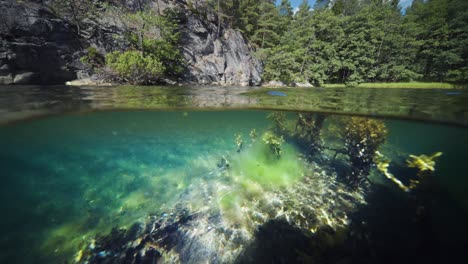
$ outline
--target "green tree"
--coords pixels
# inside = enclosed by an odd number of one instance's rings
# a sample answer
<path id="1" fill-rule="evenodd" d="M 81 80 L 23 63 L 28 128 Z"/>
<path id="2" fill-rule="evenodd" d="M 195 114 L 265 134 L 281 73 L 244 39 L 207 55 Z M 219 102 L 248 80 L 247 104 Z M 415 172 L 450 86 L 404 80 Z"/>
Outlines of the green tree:
<path id="1" fill-rule="evenodd" d="M 278 7 L 279 13 L 281 20 L 280 27 L 281 25 L 281 32 L 284 32 L 289 29 L 290 24 L 293 18 L 294 13 L 290 2 L 289 0 L 282 0 L 279 6 Z"/>
<path id="2" fill-rule="evenodd" d="M 239 18 L 239 27 L 245 36 L 250 40 L 255 33 L 258 28 L 258 21 L 260 16 L 259 13 L 259 2 L 255 0 L 243 0 L 240 4 L 240 10 L 242 10 L 241 14 Z"/>
<path id="3" fill-rule="evenodd" d="M 96 8 L 95 4 L 93 0 L 69 0 L 65 1 L 61 0 L 51 0 L 49 5 L 56 15 L 61 18 L 70 21 L 73 26 L 75 27 L 77 35 L 81 37 L 83 22 L 86 18 L 90 18 L 96 14 Z"/>
<path id="4" fill-rule="evenodd" d="M 271 48 L 275 46 L 279 43 L 280 36 L 278 32 L 280 28 L 280 22 L 278 9 L 270 2 L 262 2 L 259 7 L 260 16 L 257 23 L 258 27 L 255 31 L 251 39 L 252 42 L 259 48 Z"/>
<path id="5" fill-rule="evenodd" d="M 149 8 L 144 8 L 144 11 L 139 11 L 132 13 L 125 12 L 121 14 L 122 20 L 126 25 L 126 35 L 127 39 L 130 44 L 130 49 L 126 51 L 116 51 L 106 56 L 106 64 L 117 80 L 138 84 L 157 83 L 162 77 L 168 77 L 178 75 L 182 70 L 182 57 L 178 46 L 180 35 L 178 28 L 178 14 L 170 10 L 166 10 L 163 15 L 159 15 L 153 10 Z"/>
<path id="6" fill-rule="evenodd" d="M 341 44 L 344 40 L 344 31 L 342 27 L 343 16 L 337 16 L 330 10 L 324 10 L 313 13 L 312 22 L 314 34 L 314 39 L 309 46 L 308 57 L 309 62 L 306 69 L 309 76 L 309 81 L 319 85 L 332 80 L 338 73 L 340 69 L 339 49 Z"/>
<path id="7" fill-rule="evenodd" d="M 306 62 L 307 50 L 307 46 L 311 39 L 312 33 L 310 25 L 311 19 L 310 6 L 308 5 L 308 1 L 304 0 L 300 6 L 298 11 L 292 19 L 279 20 L 284 23 L 289 21 L 290 25 L 281 27 L 280 25 L 275 28 L 279 29 L 283 28 L 283 30 L 278 33 L 280 37 L 278 44 L 272 47 L 268 57 L 265 60 L 265 68 L 263 77 L 267 80 L 278 80 L 289 84 L 294 81 L 303 81 L 308 79 L 303 76 Z M 287 8 L 279 6 L 278 13 L 281 14 L 281 10 L 287 10 Z M 282 12 L 286 15 L 288 12 Z"/>
<path id="8" fill-rule="evenodd" d="M 467 58 L 468 22 L 468 2 L 461 0 L 430 0 L 426 1 L 415 1 L 407 11 L 408 21 L 417 25 L 417 39 L 421 44 L 415 64 L 414 70 L 424 75 L 425 79 L 430 80 L 441 81 L 446 80 L 458 82 L 467 82 Z"/>

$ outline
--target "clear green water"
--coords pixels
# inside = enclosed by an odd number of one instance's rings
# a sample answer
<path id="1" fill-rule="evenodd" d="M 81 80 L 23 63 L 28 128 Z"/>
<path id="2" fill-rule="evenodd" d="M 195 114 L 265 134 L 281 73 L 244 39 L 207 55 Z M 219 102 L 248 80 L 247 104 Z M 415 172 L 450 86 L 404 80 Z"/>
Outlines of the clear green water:
<path id="1" fill-rule="evenodd" d="M 316 190 L 304 189 L 304 178 L 321 170 L 311 168 L 301 157 L 299 148 L 286 140 L 281 161 L 267 155 L 260 135 L 272 125 L 265 117 L 270 113 L 262 111 L 163 112 L 151 111 L 105 112 L 56 116 L 0 127 L 0 166 L 1 170 L 0 199 L 0 263 L 58 263 L 66 260 L 72 263 L 80 249 L 87 248 L 96 235 L 108 233 L 112 227 L 127 227 L 142 218 L 152 215 L 160 216 L 172 212 L 175 205 L 182 199 L 195 211 L 208 207 L 224 217 L 223 224 L 253 233 L 264 221 L 281 217 L 281 212 L 288 206 L 300 208 L 290 217 L 307 212 L 307 204 L 315 205 L 324 214 L 316 219 L 317 227 L 322 221 L 335 228 L 350 224 L 341 217 L 341 207 L 332 199 L 325 199 L 331 189 L 325 178 L 316 180 Z M 437 163 L 436 180 L 443 197 L 431 212 L 432 234 L 442 245 L 458 244 L 468 232 L 465 224 L 468 199 L 466 192 L 468 164 L 468 130 L 464 128 L 400 121 L 386 120 L 390 136 L 381 151 L 396 161 L 410 154 L 429 154 L 439 151 L 444 153 Z M 285 205 L 271 213 L 265 213 L 262 203 L 267 203 L 280 197 Z M 302 201 L 290 193 L 325 191 Z M 211 189 L 207 203 L 197 196 L 201 185 Z M 230 169 L 227 174 L 217 166 L 223 156 L 229 157 Z M 245 150 L 238 154 L 235 139 L 239 133 L 243 136 Z M 375 184 L 390 185 L 374 169 Z M 259 136 L 254 143 L 248 135 L 255 128 Z M 364 203 L 367 195 L 356 194 L 355 201 Z M 327 173 L 339 170 L 328 165 Z M 257 206 L 259 213 L 248 211 Z M 325 140 L 330 136 L 327 129 L 324 133 Z M 299 227 L 308 225 L 300 221 Z M 331 118 L 327 126 L 334 122 Z"/>
<path id="2" fill-rule="evenodd" d="M 69 243 L 73 236 L 101 230 L 109 231 L 112 226 L 127 225 L 148 214 L 163 212 L 161 208 L 172 201 L 192 182 L 216 169 L 216 165 L 222 155 L 235 149 L 234 134 L 241 133 L 248 134 L 252 128 L 265 129 L 267 125 L 264 113 L 258 112 L 111 112 L 92 114 L 59 116 L 0 128 L 2 181 L 0 210 L 9 216 L 1 219 L 2 247 L 2 260 L 11 260 L 15 258 L 27 260 L 34 255 L 53 252 L 60 256 L 63 243 Z M 21 251 L 27 249 L 32 253 L 26 255 Z"/>

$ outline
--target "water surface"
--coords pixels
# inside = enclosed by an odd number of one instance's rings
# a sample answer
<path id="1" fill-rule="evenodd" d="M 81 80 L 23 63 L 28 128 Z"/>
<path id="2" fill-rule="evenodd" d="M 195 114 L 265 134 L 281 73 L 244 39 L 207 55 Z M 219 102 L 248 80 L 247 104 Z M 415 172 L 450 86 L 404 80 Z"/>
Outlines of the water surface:
<path id="1" fill-rule="evenodd" d="M 466 101 L 463 94 L 441 96 L 438 90 L 415 92 L 408 90 L 369 91 L 338 89 L 281 90 L 286 96 L 269 95 L 266 91 L 249 89 L 232 91 L 227 88 L 204 87 L 191 90 L 182 88 L 101 87 L 97 88 L 41 87 L 2 87 L 2 116 L 4 125 L 0 127 L 0 210 L 4 213 L 0 221 L 0 263 L 113 263 L 129 252 L 125 245 L 143 243 L 146 252 L 162 254 L 159 261 L 191 263 L 278 263 L 292 260 L 297 263 L 366 263 L 420 262 L 435 263 L 456 256 L 466 242 L 468 202 L 466 187 L 467 156 Z M 345 180 L 351 169 L 348 156 L 330 150 L 345 148 L 342 132 L 351 115 L 379 117 L 388 130 L 387 138 L 379 151 L 392 161 L 389 170 L 406 184 L 416 172 L 405 167 L 408 156 L 443 152 L 436 162 L 430 191 L 404 193 L 372 166 L 367 187 L 355 189 L 349 187 Z M 266 132 L 275 130 L 270 109 L 314 111 L 314 118 L 326 112 L 325 120 L 320 139 L 328 148 L 310 157 L 304 150 L 309 147 L 285 135 L 279 159 L 262 139 Z M 294 126 L 299 113 L 289 111 L 284 116 Z M 17 122 L 38 116 L 45 118 Z"/>

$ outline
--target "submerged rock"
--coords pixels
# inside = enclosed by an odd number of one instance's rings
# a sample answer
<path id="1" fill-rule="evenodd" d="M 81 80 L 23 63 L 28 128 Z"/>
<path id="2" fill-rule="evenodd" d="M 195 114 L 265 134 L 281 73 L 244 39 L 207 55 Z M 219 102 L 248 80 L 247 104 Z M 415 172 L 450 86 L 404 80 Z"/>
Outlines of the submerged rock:
<path id="1" fill-rule="evenodd" d="M 228 203 L 228 208 L 222 206 L 222 199 L 231 193 L 240 191 L 234 182 L 217 177 L 191 185 L 181 195 L 175 205 L 157 215 L 147 217 L 144 223 L 140 222 L 131 227 L 128 231 L 115 229 L 109 235 L 96 237 L 96 248 L 86 247 L 83 251 L 81 262 L 96 263 L 256 263 L 264 258 L 270 247 L 260 250 L 267 241 L 286 262 L 287 258 L 302 255 L 296 252 L 298 248 L 309 255 L 317 254 L 308 245 L 312 235 L 322 234 L 325 229 L 329 233 L 335 233 L 345 229 L 349 223 L 347 214 L 354 212 L 358 206 L 365 203 L 363 195 L 358 191 L 348 190 L 340 183 L 336 181 L 336 174 L 330 172 L 326 175 L 319 173 L 322 169 L 316 164 L 310 164 L 311 175 L 284 190 L 266 191 L 257 194 L 251 199 L 243 200 L 237 204 Z M 325 241 L 331 243 L 329 234 Z M 152 262 L 139 262 L 145 259 Z M 319 244 L 313 249 L 320 248 Z"/>

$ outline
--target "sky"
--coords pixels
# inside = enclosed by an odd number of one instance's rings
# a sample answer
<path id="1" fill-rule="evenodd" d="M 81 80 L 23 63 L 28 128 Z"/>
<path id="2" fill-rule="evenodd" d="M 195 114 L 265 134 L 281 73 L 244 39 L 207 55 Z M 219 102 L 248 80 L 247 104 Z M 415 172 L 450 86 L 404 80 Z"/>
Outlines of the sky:
<path id="1" fill-rule="evenodd" d="M 412 2 L 414 0 L 400 0 L 400 4 L 402 7 L 402 9 L 404 9 L 409 6 Z M 301 4 L 302 0 L 290 0 L 293 8 L 296 9 L 297 9 L 300 4 Z M 309 0 L 310 6 L 312 6 L 313 7 L 316 1 L 317 0 Z M 278 4 L 282 1 L 280 0 L 276 0 L 277 4 Z"/>

